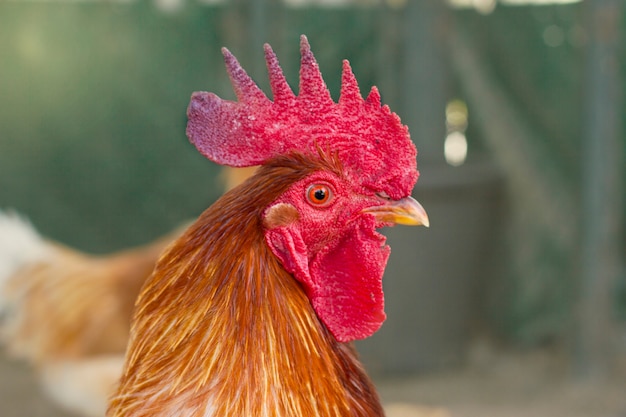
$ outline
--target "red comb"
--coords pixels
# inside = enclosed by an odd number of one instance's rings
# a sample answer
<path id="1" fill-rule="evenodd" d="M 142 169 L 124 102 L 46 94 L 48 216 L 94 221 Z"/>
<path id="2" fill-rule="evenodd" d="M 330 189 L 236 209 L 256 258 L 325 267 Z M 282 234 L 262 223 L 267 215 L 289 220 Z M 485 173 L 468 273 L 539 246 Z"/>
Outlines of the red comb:
<path id="1" fill-rule="evenodd" d="M 230 52 L 223 48 L 226 65 L 238 102 L 224 100 L 212 93 L 198 92 L 193 94 L 188 110 L 187 134 L 190 140 L 204 156 L 219 164 L 242 167 L 262 164 L 275 156 L 287 154 L 294 151 L 315 154 L 318 147 L 338 154 L 348 175 L 365 188 L 377 191 L 385 191 L 391 198 L 399 198 L 409 194 L 418 176 L 415 159 L 416 150 L 409 137 L 408 130 L 387 106 L 381 106 L 378 90 L 374 86 L 365 101 L 361 96 L 357 82 L 347 60 L 343 62 L 341 94 L 338 103 L 334 102 L 325 84 L 306 37 L 301 36 L 301 59 L 299 96 L 295 95 L 287 83 L 276 56 L 269 45 L 264 46 L 273 100 L 269 99 L 249 76 Z"/>

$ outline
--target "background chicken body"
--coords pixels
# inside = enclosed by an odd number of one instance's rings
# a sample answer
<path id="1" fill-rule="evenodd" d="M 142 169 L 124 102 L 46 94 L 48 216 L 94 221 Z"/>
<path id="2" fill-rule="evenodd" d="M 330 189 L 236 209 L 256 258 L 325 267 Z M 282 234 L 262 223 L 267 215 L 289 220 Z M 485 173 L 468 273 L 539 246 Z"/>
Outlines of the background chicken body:
<path id="1" fill-rule="evenodd" d="M 107 398 L 120 374 L 124 353 L 128 340 L 132 312 L 137 294 L 144 281 L 151 273 L 158 256 L 171 241 L 180 234 L 179 230 L 143 247 L 135 248 L 106 256 L 89 255 L 43 238 L 27 220 L 14 213 L 0 213 L 0 245 L 3 255 L 0 274 L 0 306 L 2 314 L 2 340 L 11 356 L 28 361 L 38 374 L 47 392 L 64 406 L 89 416 L 102 416 Z"/>

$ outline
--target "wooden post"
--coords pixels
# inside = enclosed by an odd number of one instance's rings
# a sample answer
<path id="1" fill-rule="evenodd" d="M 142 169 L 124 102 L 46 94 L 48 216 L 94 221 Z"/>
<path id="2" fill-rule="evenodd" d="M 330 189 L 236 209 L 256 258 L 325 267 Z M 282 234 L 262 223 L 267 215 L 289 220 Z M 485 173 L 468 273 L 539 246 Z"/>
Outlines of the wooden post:
<path id="1" fill-rule="evenodd" d="M 614 320 L 615 301 L 613 293 L 624 265 L 621 250 L 621 235 L 624 226 L 623 177 L 624 173 L 622 125 L 621 69 L 619 65 L 620 41 L 620 22 L 623 16 L 622 0 L 597 0 L 586 4 L 588 15 L 589 46 L 587 60 L 587 74 L 585 106 L 586 126 L 583 145 L 582 178 L 582 214 L 581 271 L 579 291 L 579 313 L 575 349 L 575 367 L 579 376 L 605 376 L 610 369 L 615 347 L 616 331 Z"/>

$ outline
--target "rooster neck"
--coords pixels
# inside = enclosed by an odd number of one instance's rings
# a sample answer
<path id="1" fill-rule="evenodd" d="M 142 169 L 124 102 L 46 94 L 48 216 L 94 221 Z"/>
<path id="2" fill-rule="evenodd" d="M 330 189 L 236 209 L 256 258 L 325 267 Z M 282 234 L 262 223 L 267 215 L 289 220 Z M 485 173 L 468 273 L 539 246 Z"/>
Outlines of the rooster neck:
<path id="1" fill-rule="evenodd" d="M 374 387 L 360 364 L 351 345 L 339 344 L 318 319 L 298 282 L 285 271 L 266 245 L 259 220 L 260 212 L 231 205 L 227 199 L 209 209 L 161 259 L 154 274 L 143 289 L 139 299 L 124 373 L 118 391 L 111 404 L 109 416 L 303 416 L 382 416 L 383 412 Z M 223 212 L 241 214 L 239 218 L 223 217 Z"/>

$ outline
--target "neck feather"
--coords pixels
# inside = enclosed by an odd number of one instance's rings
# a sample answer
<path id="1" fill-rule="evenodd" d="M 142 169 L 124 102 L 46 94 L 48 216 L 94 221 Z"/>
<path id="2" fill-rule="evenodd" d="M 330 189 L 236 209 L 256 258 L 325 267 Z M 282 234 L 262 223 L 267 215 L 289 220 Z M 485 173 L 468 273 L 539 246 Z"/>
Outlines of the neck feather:
<path id="1" fill-rule="evenodd" d="M 260 221 L 262 204 L 252 210 L 249 192 L 260 189 L 254 178 L 242 187 L 231 191 L 205 212 L 161 258 L 153 275 L 146 283 L 138 300 L 124 372 L 119 388 L 110 405 L 108 416 L 338 416 L 382 416 L 383 412 L 374 388 L 359 362 L 352 345 L 338 343 L 316 316 L 300 284 L 285 271 L 265 243 Z"/>

